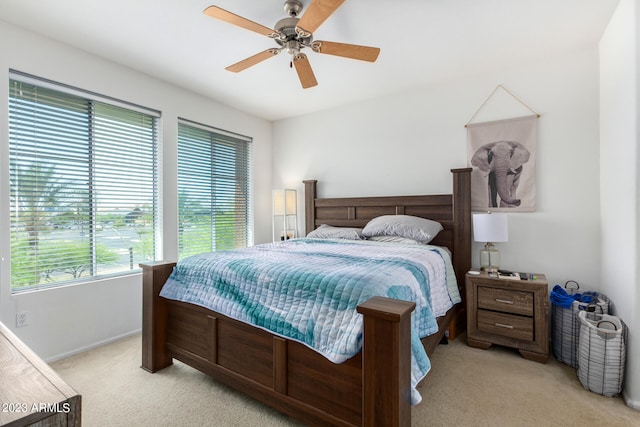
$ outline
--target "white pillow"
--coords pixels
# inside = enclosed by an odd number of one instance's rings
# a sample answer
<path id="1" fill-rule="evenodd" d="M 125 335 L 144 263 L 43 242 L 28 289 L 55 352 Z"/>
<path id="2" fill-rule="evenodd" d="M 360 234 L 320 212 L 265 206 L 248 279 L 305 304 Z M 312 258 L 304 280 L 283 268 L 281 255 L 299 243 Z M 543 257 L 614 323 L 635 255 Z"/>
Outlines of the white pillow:
<path id="1" fill-rule="evenodd" d="M 383 215 L 375 218 L 369 221 L 363 230 L 362 235 L 367 238 L 375 236 L 397 236 L 415 240 L 426 245 L 444 228 L 439 222 L 418 217 L 406 215 Z"/>
<path id="2" fill-rule="evenodd" d="M 362 228 L 336 227 L 324 224 L 321 225 L 321 226 L 307 234 L 307 238 L 334 238 L 354 240 L 362 240 Z"/>

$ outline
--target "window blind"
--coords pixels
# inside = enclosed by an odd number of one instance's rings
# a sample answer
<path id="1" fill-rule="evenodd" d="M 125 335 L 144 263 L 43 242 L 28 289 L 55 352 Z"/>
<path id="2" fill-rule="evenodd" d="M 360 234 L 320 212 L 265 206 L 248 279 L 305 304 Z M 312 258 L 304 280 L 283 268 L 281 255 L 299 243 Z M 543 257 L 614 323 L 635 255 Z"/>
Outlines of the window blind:
<path id="1" fill-rule="evenodd" d="M 155 259 L 155 237 L 157 210 L 157 115 L 134 110 L 59 90 L 12 78 L 10 82 L 9 107 L 9 138 L 11 205 L 11 269 L 12 291 L 42 288 L 95 277 L 128 273 L 138 269 L 138 263 Z"/>
<path id="2" fill-rule="evenodd" d="M 244 247 L 250 245 L 250 165 L 251 139 L 183 120 L 179 121 L 178 128 L 178 182 L 179 258 L 200 253 Z"/>

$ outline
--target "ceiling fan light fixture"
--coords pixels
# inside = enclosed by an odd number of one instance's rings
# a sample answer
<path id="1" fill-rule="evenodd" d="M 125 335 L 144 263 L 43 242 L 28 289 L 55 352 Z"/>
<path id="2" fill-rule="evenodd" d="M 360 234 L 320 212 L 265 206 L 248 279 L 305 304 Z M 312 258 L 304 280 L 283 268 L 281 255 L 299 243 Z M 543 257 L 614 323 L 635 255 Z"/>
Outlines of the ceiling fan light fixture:
<path id="1" fill-rule="evenodd" d="M 300 53 L 301 45 L 299 41 L 297 40 L 289 40 L 285 45 L 285 47 L 287 51 L 287 53 L 293 56 L 297 55 Z"/>

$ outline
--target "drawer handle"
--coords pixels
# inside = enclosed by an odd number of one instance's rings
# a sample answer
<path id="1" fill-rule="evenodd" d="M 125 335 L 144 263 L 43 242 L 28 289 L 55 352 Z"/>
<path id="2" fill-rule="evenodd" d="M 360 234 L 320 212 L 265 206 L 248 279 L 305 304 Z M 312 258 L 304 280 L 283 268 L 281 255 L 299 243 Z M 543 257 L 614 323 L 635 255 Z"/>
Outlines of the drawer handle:
<path id="1" fill-rule="evenodd" d="M 514 301 L 512 300 L 507 300 L 496 298 L 495 301 L 501 303 L 510 304 L 514 304 Z"/>
<path id="2" fill-rule="evenodd" d="M 497 327 L 499 327 L 509 329 L 514 329 L 514 326 L 500 323 L 498 323 L 497 322 L 493 324 Z"/>

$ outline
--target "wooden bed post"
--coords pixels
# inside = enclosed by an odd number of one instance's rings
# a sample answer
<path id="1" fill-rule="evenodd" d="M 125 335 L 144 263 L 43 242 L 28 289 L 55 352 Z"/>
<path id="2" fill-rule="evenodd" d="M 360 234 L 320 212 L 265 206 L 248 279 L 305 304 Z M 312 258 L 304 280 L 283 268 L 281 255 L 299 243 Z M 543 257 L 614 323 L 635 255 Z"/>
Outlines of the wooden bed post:
<path id="1" fill-rule="evenodd" d="M 462 301 L 451 322 L 448 329 L 448 335 L 449 339 L 455 339 L 460 331 L 464 330 L 466 326 L 466 309 L 465 274 L 471 267 L 471 193 L 471 168 L 461 168 L 457 169 L 451 169 L 453 176 L 453 219 L 454 225 L 453 256 L 452 261 L 459 288 Z"/>
<path id="2" fill-rule="evenodd" d="M 380 426 L 397 427 L 411 426 L 411 409 L 410 405 L 411 393 L 411 313 L 415 308 L 415 303 L 380 297 L 374 297 L 357 307 L 357 311 L 364 316 L 364 338 L 362 354 L 363 374 L 363 390 L 362 425 L 366 427 Z"/>
<path id="3" fill-rule="evenodd" d="M 452 169 L 453 177 L 453 221 L 455 225 L 454 230 L 454 246 L 453 251 L 454 257 L 453 262 L 457 280 L 464 282 L 466 272 L 471 268 L 471 243 L 470 239 L 471 233 L 471 200 L 470 196 L 471 186 L 470 179 L 472 168 L 462 168 L 460 169 Z"/>
<path id="4" fill-rule="evenodd" d="M 305 236 L 309 233 L 315 229 L 315 208 L 314 203 L 317 196 L 317 180 L 304 180 L 305 192 L 304 196 L 305 198 Z"/>
<path id="5" fill-rule="evenodd" d="M 142 290 L 143 294 L 142 321 L 142 368 L 152 373 L 162 369 L 172 364 L 172 359 L 168 354 L 166 349 L 167 329 L 167 305 L 165 300 L 159 296 L 160 291 L 176 264 L 175 262 L 161 262 L 140 264 L 143 274 Z"/>

